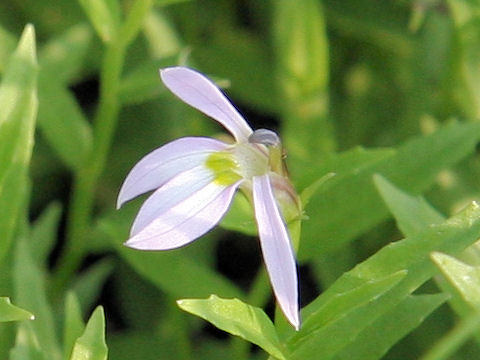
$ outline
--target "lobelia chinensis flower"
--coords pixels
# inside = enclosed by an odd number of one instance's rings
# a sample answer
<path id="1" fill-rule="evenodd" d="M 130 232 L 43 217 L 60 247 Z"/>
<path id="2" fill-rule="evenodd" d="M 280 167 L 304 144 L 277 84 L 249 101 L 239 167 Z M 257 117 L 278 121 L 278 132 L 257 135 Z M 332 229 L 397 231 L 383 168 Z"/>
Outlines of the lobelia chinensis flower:
<path id="1" fill-rule="evenodd" d="M 294 253 L 285 219 L 290 220 L 299 216 L 301 209 L 299 199 L 289 180 L 283 164 L 281 143 L 277 135 L 272 131 L 264 129 L 253 131 L 244 119 L 216 86 L 202 74 L 185 67 L 172 67 L 159 71 L 162 81 L 170 91 L 186 103 L 218 121 L 233 135 L 234 143 L 228 143 L 205 137 L 187 137 L 174 140 L 148 154 L 135 165 L 124 182 L 118 197 L 117 208 L 126 202 L 148 191 L 155 190 L 143 204 L 131 228 L 130 238 L 125 244 L 132 248 L 146 250 L 165 250 L 185 246 L 210 230 L 218 223 L 229 208 L 236 190 L 240 189 L 253 204 L 262 251 L 275 296 L 286 318 L 298 330 L 300 326 L 296 265 Z"/>

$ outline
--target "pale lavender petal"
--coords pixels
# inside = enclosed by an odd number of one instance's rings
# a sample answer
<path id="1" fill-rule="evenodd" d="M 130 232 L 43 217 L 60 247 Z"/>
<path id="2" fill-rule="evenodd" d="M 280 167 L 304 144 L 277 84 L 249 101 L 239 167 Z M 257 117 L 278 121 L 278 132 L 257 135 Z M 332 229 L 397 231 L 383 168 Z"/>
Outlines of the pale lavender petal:
<path id="1" fill-rule="evenodd" d="M 238 182 L 227 187 L 221 186 L 214 183 L 209 184 L 175 206 L 169 209 L 155 219 L 141 231 L 126 242 L 125 245 L 136 249 L 147 250 L 166 250 L 180 247 L 193 241 L 207 232 L 211 229 L 219 222 L 230 206 L 233 196 L 240 182 Z"/>
<path id="2" fill-rule="evenodd" d="M 131 229 L 130 236 L 132 237 L 136 235 L 157 218 L 170 211 L 170 209 L 190 198 L 198 192 L 214 181 L 215 175 L 211 170 L 202 165 L 183 172 L 174 177 L 163 186 L 156 190 L 153 194 L 149 196 L 140 209 L 134 222 Z"/>
<path id="3" fill-rule="evenodd" d="M 294 253 L 291 244 L 287 228 L 275 200 L 268 175 L 253 177 L 253 196 L 255 213 L 263 256 L 274 292 L 281 309 L 290 323 L 298 330 L 300 326 L 298 303 L 298 291 L 296 265 Z"/>
<path id="4" fill-rule="evenodd" d="M 151 152 L 141 159 L 132 169 L 125 180 L 118 196 L 117 205 L 118 209 L 121 205 L 126 202 L 144 193 L 158 188 L 177 174 L 202 164 L 211 153 L 223 150 L 229 145 L 214 139 L 201 137 L 185 137 L 173 141 Z"/>
<path id="5" fill-rule="evenodd" d="M 165 85 L 178 97 L 186 103 L 216 120 L 229 130 L 238 142 L 246 142 L 252 132 L 251 128 L 226 97 L 213 82 L 201 74 L 191 69 L 184 67 L 173 67 L 160 70 L 160 75 Z"/>

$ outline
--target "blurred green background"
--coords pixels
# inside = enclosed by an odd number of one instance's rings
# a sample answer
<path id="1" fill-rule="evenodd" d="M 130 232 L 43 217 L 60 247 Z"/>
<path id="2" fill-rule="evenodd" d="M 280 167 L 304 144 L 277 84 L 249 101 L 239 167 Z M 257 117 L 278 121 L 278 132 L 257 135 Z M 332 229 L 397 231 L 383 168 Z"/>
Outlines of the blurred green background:
<path id="1" fill-rule="evenodd" d="M 449 218 L 478 197 L 480 165 L 476 147 L 480 134 L 480 3 L 472 0 L 264 0 L 212 0 L 98 1 L 60 0 L 9 0 L 0 2 L 0 76 L 4 70 L 27 22 L 35 26 L 38 56 L 38 118 L 30 170 L 30 199 L 16 227 L 27 226 L 40 240 L 40 262 L 35 266 L 47 288 L 33 291 L 44 292 L 54 328 L 60 328 L 67 288 L 76 292 L 84 319 L 99 303 L 105 307 L 109 353 L 111 359 L 209 359 L 240 358 L 241 354 L 264 359 L 264 353 L 233 341 L 204 321 L 179 311 L 174 301 L 180 298 L 209 296 L 239 297 L 273 313 L 273 305 L 250 213 L 235 208 L 223 225 L 188 247 L 163 253 L 144 253 L 121 247 L 143 198 L 115 211 L 116 196 L 127 173 L 143 155 L 169 141 L 182 136 L 218 135 L 224 130 L 172 96 L 160 82 L 157 69 L 178 64 L 193 67 L 217 81 L 253 128 L 276 129 L 284 139 L 291 176 L 299 192 L 332 171 L 337 175 L 320 186 L 307 207 L 299 258 L 302 305 L 307 305 L 344 273 L 384 246 L 403 237 L 372 182 L 372 174 L 379 173 L 410 194 L 423 195 L 439 214 Z M 448 305 L 443 305 L 417 329 L 390 349 L 386 347 L 384 359 L 417 359 L 455 324 L 457 317 Z M 35 310 L 10 277 L 19 270 L 17 243 L 13 239 L 0 284 L 3 294 L 28 309 Z M 479 343 L 464 337 L 453 359 L 473 359 L 480 356 Z M 13 325 L 3 328 L 0 357 L 4 359 L 14 338 Z M 134 24 L 116 38 L 115 30 L 127 17 Z M 473 266 L 480 263 L 475 247 L 463 259 Z M 432 280 L 421 288 L 423 294 L 439 291 Z"/>

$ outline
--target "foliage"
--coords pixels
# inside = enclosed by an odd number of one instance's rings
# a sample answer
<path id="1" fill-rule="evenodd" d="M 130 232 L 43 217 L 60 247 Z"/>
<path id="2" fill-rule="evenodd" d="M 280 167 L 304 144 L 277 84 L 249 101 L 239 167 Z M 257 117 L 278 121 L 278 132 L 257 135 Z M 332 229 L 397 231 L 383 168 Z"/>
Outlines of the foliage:
<path id="1" fill-rule="evenodd" d="M 479 4 L 472 0 L 340 0 L 201 1 L 189 0 L 13 0 L 0 5 L 0 358 L 17 360 L 110 359 L 344 359 L 471 359 L 480 358 L 480 250 L 480 206 L 474 201 L 480 196 L 478 144 L 480 140 Z M 160 82 L 157 69 L 178 64 L 198 69 L 222 86 L 254 128 L 272 128 L 280 133 L 288 154 L 286 160 L 292 181 L 305 204 L 298 253 L 303 326 L 296 332 L 271 305 L 271 286 L 260 258 L 255 223 L 248 199 L 238 196 L 220 227 L 187 247 L 165 252 L 142 252 L 122 246 L 141 202 L 133 201 L 118 211 L 114 209 L 117 192 L 129 169 L 148 151 L 181 136 L 217 136 L 215 124 L 173 97 Z M 222 337 L 215 327 L 231 335 Z"/>

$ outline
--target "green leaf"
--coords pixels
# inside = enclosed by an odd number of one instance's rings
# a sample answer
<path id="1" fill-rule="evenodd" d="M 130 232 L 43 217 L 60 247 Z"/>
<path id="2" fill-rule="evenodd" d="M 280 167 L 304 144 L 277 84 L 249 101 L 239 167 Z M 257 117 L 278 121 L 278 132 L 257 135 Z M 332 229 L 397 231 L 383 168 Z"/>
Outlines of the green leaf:
<path id="1" fill-rule="evenodd" d="M 64 359 L 66 360 L 70 359 L 76 339 L 81 336 L 85 329 L 85 325 L 82 319 L 81 311 L 79 302 L 77 297 L 75 293 L 71 291 L 67 293 L 65 304 L 65 310 L 63 338 L 63 343 Z"/>
<path id="2" fill-rule="evenodd" d="M 12 350 L 11 348 L 9 360 L 47 360 L 51 359 L 41 350 L 38 340 L 30 323 L 20 323 L 17 329 L 15 345 Z"/>
<path id="3" fill-rule="evenodd" d="M 70 92 L 58 81 L 57 81 L 52 73 L 41 71 L 39 79 L 39 98 L 40 102 L 38 118 L 38 124 L 42 134 L 58 155 L 71 170 L 77 170 L 84 161 L 92 146 L 92 130 L 80 107 Z"/>
<path id="4" fill-rule="evenodd" d="M 39 63 L 41 67 L 41 72 L 47 73 L 50 77 L 63 84 L 67 84 L 79 74 L 84 62 L 90 46 L 93 34 L 91 28 L 86 24 L 78 24 L 71 27 L 65 32 L 49 40 L 39 51 Z"/>
<path id="5" fill-rule="evenodd" d="M 372 301 L 376 298 L 386 293 L 399 283 L 406 275 L 407 271 L 399 271 L 381 279 L 368 281 L 361 285 L 343 293 L 338 293 L 333 296 L 327 301 L 314 309 L 307 307 L 301 314 L 306 318 L 300 331 L 292 337 L 292 342 L 303 337 L 308 333 L 312 333 L 324 325 L 334 321 L 339 318 L 344 317 L 346 313 Z"/>
<path id="6" fill-rule="evenodd" d="M 352 171 L 344 175 L 336 169 L 337 161 L 344 165 L 342 158 L 349 153 L 336 155 L 319 167 L 312 165 L 314 173 L 309 175 L 309 180 L 303 179 L 303 183 L 310 183 L 320 175 L 332 172 L 338 174 L 323 189 L 319 194 L 311 199 L 305 213 L 311 219 L 302 223 L 302 239 L 299 252 L 299 260 L 304 260 L 324 256 L 328 251 L 340 248 L 346 242 L 351 241 L 372 227 L 388 217 L 388 212 L 373 184 L 372 177 L 375 173 L 380 174 L 409 193 L 418 194 L 433 184 L 438 173 L 443 169 L 456 163 L 471 153 L 480 137 L 480 124 L 460 124 L 455 122 L 442 127 L 433 134 L 416 138 L 405 143 L 393 155 L 361 167 L 352 166 Z"/>
<path id="7" fill-rule="evenodd" d="M 32 253 L 35 254 L 35 261 L 41 266 L 47 266 L 48 258 L 56 242 L 58 229 L 60 224 L 60 220 L 62 209 L 60 203 L 54 202 L 47 207 L 31 227 L 30 237 L 31 241 L 29 245 Z"/>
<path id="8" fill-rule="evenodd" d="M 8 297 L 0 297 L 0 322 L 14 321 L 31 320 L 35 319 L 34 315 L 27 311 L 12 304 Z"/>
<path id="9" fill-rule="evenodd" d="M 37 106 L 36 88 L 37 70 L 35 47 L 35 36 L 33 26 L 29 25 L 25 28 L 15 53 L 11 57 L 0 86 L 0 218 L 0 262 L 7 253 L 18 214 L 26 193 L 27 179 L 27 172 L 32 150 Z"/>
<path id="10" fill-rule="evenodd" d="M 285 359 L 282 349 L 282 346 L 277 336 L 274 326 L 266 314 L 259 308 L 247 304 L 237 299 L 223 299 L 212 294 L 208 299 L 183 299 L 177 301 L 178 306 L 184 310 L 200 317 L 210 322 L 220 329 L 242 338 L 259 346 L 273 356 L 279 359 Z"/>
<path id="11" fill-rule="evenodd" d="M 33 312 L 37 318 L 29 324 L 43 352 L 49 356 L 49 359 L 58 360 L 62 357 L 55 327 L 53 313 L 50 305 L 47 299 L 45 285 L 45 273 L 38 266 L 33 258 L 27 243 L 26 239 L 20 239 L 16 245 L 14 260 L 13 282 L 15 297 L 15 302 L 20 306 L 27 308 Z"/>
<path id="12" fill-rule="evenodd" d="M 111 41 L 118 33 L 121 15 L 118 0 L 78 0 L 80 4 L 83 8 L 93 26 L 102 40 L 107 43 Z"/>
<path id="13" fill-rule="evenodd" d="M 384 314 L 360 333 L 352 342 L 340 351 L 337 355 L 332 358 L 335 360 L 374 360 L 381 359 L 390 348 L 401 339 L 422 323 L 426 317 L 438 307 L 445 302 L 447 296 L 442 293 L 437 295 L 423 295 L 409 296 L 399 304 L 392 310 Z"/>
<path id="14" fill-rule="evenodd" d="M 291 338 L 291 348 L 294 353 L 293 358 L 307 358 L 315 354 L 319 356 L 333 356 L 352 341 L 351 336 L 334 336 L 336 330 L 340 335 L 345 331 L 359 333 L 358 326 L 372 323 L 384 313 L 390 311 L 404 300 L 416 289 L 436 273 L 436 269 L 430 261 L 429 256 L 432 251 L 441 251 L 449 253 L 458 253 L 476 241 L 480 235 L 480 207 L 474 203 L 457 215 L 440 224 L 433 225 L 403 240 L 390 244 L 353 269 L 342 276 L 320 296 L 305 308 L 303 312 L 306 316 L 304 328 Z M 403 270 L 408 270 L 407 275 L 394 287 L 383 295 L 360 307 L 352 312 L 351 316 L 343 316 L 331 332 L 325 330 L 330 323 L 317 325 L 315 321 L 309 320 L 310 314 L 314 314 L 331 302 L 339 295 L 363 286 L 367 282 L 382 279 Z M 331 343 L 325 340 L 327 336 L 331 338 Z M 306 326 L 311 321 L 312 325 Z"/>
<path id="15" fill-rule="evenodd" d="M 480 267 L 472 267 L 448 255 L 436 252 L 431 255 L 431 258 L 451 285 L 450 292 L 453 296 L 453 299 L 460 297 L 462 299 L 463 305 L 460 310 L 460 314 L 465 315 L 469 314 L 473 310 L 480 310 Z M 460 307 L 456 307 L 457 311 Z"/>
<path id="16" fill-rule="evenodd" d="M 400 229 L 405 236 L 413 235 L 428 226 L 434 224 L 439 224 L 446 219 L 421 197 L 416 197 L 408 195 L 397 188 L 386 179 L 379 175 L 374 175 L 374 181 L 376 186 L 387 206 L 394 216 Z"/>
<path id="17" fill-rule="evenodd" d="M 406 271 L 400 271 L 389 276 L 375 281 L 371 281 L 344 293 L 338 293 L 327 301 L 314 309 L 307 307 L 303 313 L 305 321 L 300 331 L 294 334 L 289 341 L 289 347 L 293 353 L 293 358 L 310 358 L 315 354 L 320 358 L 326 358 L 332 356 L 351 341 L 366 327 L 391 308 L 393 304 L 389 301 L 392 291 L 406 275 Z"/>
<path id="18" fill-rule="evenodd" d="M 105 320 L 103 308 L 99 305 L 95 310 L 89 320 L 81 337 L 79 337 L 75 343 L 70 360 L 107 360 L 108 350 L 105 340 Z"/>

